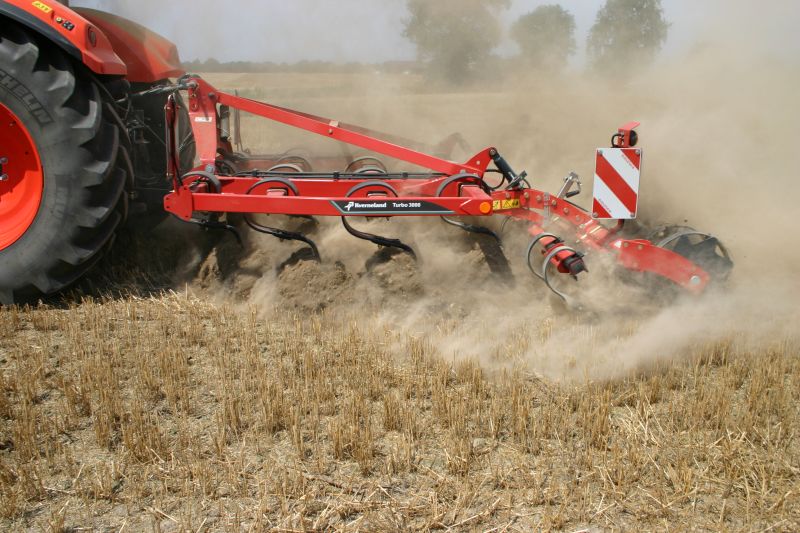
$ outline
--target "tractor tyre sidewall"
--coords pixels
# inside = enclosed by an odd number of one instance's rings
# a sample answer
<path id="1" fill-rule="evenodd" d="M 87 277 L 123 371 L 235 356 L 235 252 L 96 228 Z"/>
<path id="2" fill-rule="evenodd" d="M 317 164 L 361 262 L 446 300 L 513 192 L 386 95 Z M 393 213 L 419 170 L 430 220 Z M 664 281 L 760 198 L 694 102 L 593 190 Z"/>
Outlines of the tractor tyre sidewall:
<path id="1" fill-rule="evenodd" d="M 102 251 L 110 245 L 115 229 L 125 216 L 127 197 L 124 189 L 128 174 L 116 164 L 121 149 L 119 129 L 103 118 L 103 102 L 99 88 L 83 71 L 82 66 L 72 64 L 61 51 L 20 29 L 4 29 L 0 46 L 12 43 L 15 53 L 22 52 L 24 61 L 7 63 L 7 54 L 0 57 L 1 78 L 0 99 L 26 127 L 38 150 L 43 172 L 44 184 L 40 206 L 33 223 L 18 240 L 0 252 L 0 303 L 29 300 L 61 290 L 78 280 L 99 258 Z"/>

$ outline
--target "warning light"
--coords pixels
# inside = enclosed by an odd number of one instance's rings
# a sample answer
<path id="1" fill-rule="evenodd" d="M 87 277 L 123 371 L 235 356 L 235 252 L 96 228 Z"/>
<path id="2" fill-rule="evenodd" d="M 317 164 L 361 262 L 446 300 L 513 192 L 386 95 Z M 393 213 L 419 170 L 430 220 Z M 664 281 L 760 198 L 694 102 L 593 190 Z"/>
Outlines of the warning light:
<path id="1" fill-rule="evenodd" d="M 480 212 L 483 214 L 489 214 L 491 211 L 491 204 L 488 202 L 482 202 L 479 207 Z"/>

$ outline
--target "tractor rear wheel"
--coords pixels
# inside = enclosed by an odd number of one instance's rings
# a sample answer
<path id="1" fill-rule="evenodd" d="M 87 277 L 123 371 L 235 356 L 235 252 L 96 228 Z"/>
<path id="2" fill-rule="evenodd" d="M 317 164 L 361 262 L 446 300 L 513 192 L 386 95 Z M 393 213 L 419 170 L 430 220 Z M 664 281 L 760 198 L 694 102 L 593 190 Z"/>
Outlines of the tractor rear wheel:
<path id="1" fill-rule="evenodd" d="M 132 178 L 126 148 L 119 142 L 126 133 L 106 117 L 101 89 L 82 65 L 74 65 L 58 48 L 12 23 L 4 23 L 0 31 L 0 159 L 2 163 L 0 187 L 0 304 L 29 301 L 65 288 L 85 274 L 111 244 L 117 228 L 127 215 L 128 196 L 125 190 Z"/>

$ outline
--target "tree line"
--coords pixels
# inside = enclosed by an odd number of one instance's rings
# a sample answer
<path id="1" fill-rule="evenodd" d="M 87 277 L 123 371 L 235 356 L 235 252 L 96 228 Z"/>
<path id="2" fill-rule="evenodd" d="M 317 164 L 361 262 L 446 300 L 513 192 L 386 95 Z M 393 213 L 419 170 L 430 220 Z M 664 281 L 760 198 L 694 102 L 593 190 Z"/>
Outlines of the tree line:
<path id="1" fill-rule="evenodd" d="M 577 50 L 575 18 L 571 13 L 558 4 L 542 5 L 518 18 L 509 28 L 502 27 L 501 13 L 510 7 L 511 0 L 407 0 L 409 16 L 404 22 L 403 35 L 416 46 L 418 62 L 390 61 L 379 65 L 354 62 L 344 63 L 305 61 L 293 64 L 266 62 L 220 62 L 214 59 L 184 63 L 188 70 L 210 72 L 367 72 L 377 69 L 390 72 L 422 71 L 432 78 L 454 83 L 461 83 L 480 77 L 484 73 L 493 73 L 510 62 L 494 53 L 506 33 L 518 46 L 519 52 L 515 63 L 544 74 L 556 73 L 564 69 Z M 661 49 L 667 38 L 669 23 L 665 20 L 660 0 L 607 0 L 597 15 L 586 42 L 587 69 L 613 76 L 621 76 L 651 61 Z"/>
<path id="2" fill-rule="evenodd" d="M 504 29 L 499 21 L 502 11 L 510 8 L 510 0 L 408 0 L 410 16 L 405 23 L 404 35 L 416 45 L 419 59 L 426 65 L 428 74 L 452 82 L 462 82 L 478 75 L 482 71 L 491 70 L 491 62 L 499 60 L 493 53 L 502 40 Z M 660 0 L 608 0 L 598 13 L 586 43 L 588 68 L 611 75 L 621 75 L 652 60 L 666 41 L 669 25 L 664 17 Z M 577 49 L 574 16 L 557 3 L 540 6 L 516 20 L 510 28 L 510 35 L 519 47 L 519 59 L 528 67 L 541 72 L 550 73 L 562 70 Z"/>

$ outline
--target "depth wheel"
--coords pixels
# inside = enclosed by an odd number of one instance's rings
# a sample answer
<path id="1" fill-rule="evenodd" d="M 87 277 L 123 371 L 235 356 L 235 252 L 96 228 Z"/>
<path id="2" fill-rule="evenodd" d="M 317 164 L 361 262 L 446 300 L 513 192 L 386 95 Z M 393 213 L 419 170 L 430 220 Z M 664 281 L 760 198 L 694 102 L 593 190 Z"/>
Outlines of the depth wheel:
<path id="1" fill-rule="evenodd" d="M 714 282 L 723 282 L 728 279 L 733 267 L 733 261 L 727 248 L 715 237 L 688 226 L 673 225 L 658 227 L 647 236 L 656 246 L 667 249 L 680 255 L 695 263 L 711 275 Z"/>

